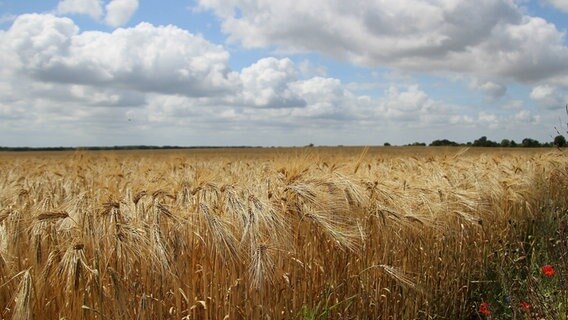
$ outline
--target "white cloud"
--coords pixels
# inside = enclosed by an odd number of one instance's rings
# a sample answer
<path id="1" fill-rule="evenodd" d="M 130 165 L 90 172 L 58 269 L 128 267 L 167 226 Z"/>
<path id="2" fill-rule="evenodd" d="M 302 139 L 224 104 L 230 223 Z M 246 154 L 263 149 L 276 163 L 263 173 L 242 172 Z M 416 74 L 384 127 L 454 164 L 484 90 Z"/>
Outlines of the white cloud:
<path id="1" fill-rule="evenodd" d="M 409 77 L 382 78 L 377 76 L 368 79 L 373 96 L 362 95 L 351 85 L 329 76 L 310 74 L 304 63 L 295 64 L 290 58 L 263 58 L 240 70 L 232 70 L 228 67 L 229 53 L 223 48 L 175 26 L 159 27 L 144 23 L 131 28 L 120 28 L 110 32 L 81 32 L 71 19 L 45 15 L 32 14 L 18 17 L 10 28 L 0 32 L 0 60 L 4 62 L 0 67 L 0 120 L 4 120 L 0 133 L 7 139 L 17 139 L 20 132 L 25 132 L 34 145 L 85 144 L 247 144 L 358 143 L 376 143 L 378 138 L 393 143 L 412 142 L 402 140 L 410 134 L 425 142 L 438 138 L 467 137 L 467 132 L 473 128 L 488 130 L 518 130 L 517 123 L 531 129 L 536 117 L 522 110 L 498 109 L 496 113 L 482 112 L 477 108 L 456 105 L 435 98 Z M 560 87 L 541 85 L 533 90 L 532 98 L 537 100 L 563 93 Z M 501 82 L 485 80 L 476 82 L 480 90 L 499 93 Z M 31 136 L 29 127 L 37 137 L 37 143 Z M 32 144 L 20 139 L 16 144 Z M 378 135 L 386 132 L 396 132 L 388 136 Z"/>
<path id="2" fill-rule="evenodd" d="M 469 85 L 474 89 L 480 91 L 485 94 L 488 99 L 492 100 L 496 100 L 504 96 L 507 91 L 507 87 L 503 84 L 498 82 L 490 81 L 485 81 L 475 80 Z"/>
<path id="3" fill-rule="evenodd" d="M 464 73 L 485 78 L 507 78 L 522 82 L 531 82 L 558 77 L 565 79 L 568 72 L 568 48 L 564 45 L 565 34 L 543 19 L 524 15 L 514 2 L 509 0 L 451 0 L 429 1 L 411 0 L 402 2 L 394 0 L 376 1 L 357 0 L 348 2 L 321 0 L 306 1 L 236 0 L 227 1 L 215 0 L 199 0 L 200 8 L 214 11 L 222 20 L 223 31 L 229 35 L 229 41 L 237 41 L 246 47 L 276 47 L 282 51 L 315 51 L 366 66 L 388 66 L 408 70 L 448 73 Z"/>
<path id="4" fill-rule="evenodd" d="M 542 100 L 547 98 L 554 94 L 555 88 L 551 86 L 547 85 L 540 85 L 532 89 L 530 96 L 533 100 Z"/>
<path id="5" fill-rule="evenodd" d="M 500 122 L 498 117 L 494 114 L 483 111 L 480 111 L 478 115 L 478 121 L 482 124 L 486 125 L 490 128 L 497 128 L 500 126 Z"/>
<path id="6" fill-rule="evenodd" d="M 530 111 L 526 110 L 522 110 L 520 111 L 514 115 L 513 119 L 519 122 L 530 123 L 535 123 L 539 121 L 540 117 L 536 115 L 533 115 Z"/>
<path id="7" fill-rule="evenodd" d="M 354 112 L 362 112 L 356 108 L 359 103 L 358 98 L 345 89 L 340 80 L 334 78 L 314 77 L 306 80 L 298 81 L 292 85 L 294 89 L 300 97 L 306 101 L 306 107 L 303 109 L 298 109 L 294 110 L 293 115 L 300 117 L 350 120 L 349 119 L 355 117 Z"/>
<path id="8" fill-rule="evenodd" d="M 138 0 L 111 0 L 106 6 L 106 11 L 105 22 L 109 25 L 114 27 L 118 27 L 123 25 L 127 23 L 138 8 Z"/>
<path id="9" fill-rule="evenodd" d="M 153 95 L 148 101 L 147 115 L 150 122 L 158 124 L 174 123 L 180 126 L 204 126 L 222 123 L 226 127 L 248 127 L 252 126 L 277 128 L 282 127 L 332 127 L 343 128 L 352 127 L 355 123 L 359 126 L 375 126 L 379 123 L 394 123 L 424 127 L 434 124 L 446 124 L 452 119 L 463 119 L 457 108 L 435 101 L 417 85 L 399 87 L 392 85 L 386 89 L 382 98 L 374 98 L 352 94 L 338 78 L 314 77 L 302 81 L 297 78 L 299 68 L 289 59 L 264 58 L 249 67 L 243 69 L 240 74 L 243 90 L 231 96 L 197 98 L 178 96 Z"/>
<path id="10" fill-rule="evenodd" d="M 548 84 L 538 85 L 539 86 L 534 87 L 530 94 L 530 98 L 535 101 L 541 106 L 548 109 L 560 109 L 564 107 L 568 102 L 568 92 Z"/>
<path id="11" fill-rule="evenodd" d="M 290 88 L 290 84 L 297 80 L 297 72 L 294 63 L 289 59 L 264 58 L 252 65 L 242 70 L 240 76 L 243 86 L 243 93 L 244 105 L 273 108 L 292 107 L 296 106 L 303 107 L 306 103 Z"/>
<path id="12" fill-rule="evenodd" d="M 98 88 L 89 86 L 77 85 L 72 85 L 68 86 L 65 86 L 64 97 L 65 101 L 73 101 L 80 102 L 87 106 L 119 107 L 136 107 L 144 104 L 146 100 L 144 94 L 128 90 L 124 90 L 108 88 Z"/>
<path id="13" fill-rule="evenodd" d="M 69 18 L 60 18 L 49 15 L 30 14 L 18 17 L 10 29 L 0 35 L 3 49 L 0 53 L 6 61 L 12 61 L 11 65 L 5 67 L 40 81 L 86 85 L 140 91 L 193 96 L 221 95 L 236 89 L 237 75 L 229 70 L 227 63 L 229 55 L 224 49 L 186 31 L 173 26 L 157 27 L 147 23 L 142 23 L 133 28 L 115 30 L 111 33 L 97 32 L 79 32 L 79 28 Z"/>
<path id="14" fill-rule="evenodd" d="M 105 5 L 103 10 L 103 0 L 60 0 L 55 11 L 58 14 L 64 15 L 71 14 L 80 14 L 87 15 L 98 21 L 103 20 L 108 25 L 114 27 L 119 27 L 126 24 L 134 14 L 138 8 L 139 4 L 139 0 L 111 0 Z"/>
<path id="15" fill-rule="evenodd" d="M 96 20 L 100 19 L 103 15 L 102 0 L 61 0 L 57 6 L 56 12 L 60 14 L 82 14 L 87 15 L 91 17 Z"/>
<path id="16" fill-rule="evenodd" d="M 568 13 L 568 0 L 548 0 L 548 2 L 552 4 L 555 7 L 563 11 Z"/>
<path id="17" fill-rule="evenodd" d="M 416 84 L 408 87 L 405 91 L 400 91 L 396 86 L 390 86 L 387 90 L 383 103 L 387 117 L 396 120 L 403 120 L 407 121 L 412 120 L 418 120 L 421 113 L 427 109 L 432 107 L 434 103 L 425 92 L 421 90 Z"/>

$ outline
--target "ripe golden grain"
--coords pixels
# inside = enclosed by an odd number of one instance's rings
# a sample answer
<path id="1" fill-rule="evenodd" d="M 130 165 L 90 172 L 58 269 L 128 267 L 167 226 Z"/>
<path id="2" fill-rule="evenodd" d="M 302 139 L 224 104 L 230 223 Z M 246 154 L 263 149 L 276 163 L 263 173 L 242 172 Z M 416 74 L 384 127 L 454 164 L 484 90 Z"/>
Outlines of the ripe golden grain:
<path id="1" fill-rule="evenodd" d="M 319 148 L 307 151 L 289 150 L 210 150 L 179 152 L 95 152 L 0 155 L 0 307 L 0 319 L 52 318 L 89 319 L 299 319 L 305 310 L 328 312 L 331 318 L 357 318 L 361 319 L 464 318 L 468 316 L 464 304 L 472 283 L 481 279 L 483 263 L 497 246 L 513 242 L 547 211 L 542 207 L 568 207 L 568 157 L 560 152 L 511 150 L 506 152 L 471 149 L 402 148 L 336 149 Z"/>

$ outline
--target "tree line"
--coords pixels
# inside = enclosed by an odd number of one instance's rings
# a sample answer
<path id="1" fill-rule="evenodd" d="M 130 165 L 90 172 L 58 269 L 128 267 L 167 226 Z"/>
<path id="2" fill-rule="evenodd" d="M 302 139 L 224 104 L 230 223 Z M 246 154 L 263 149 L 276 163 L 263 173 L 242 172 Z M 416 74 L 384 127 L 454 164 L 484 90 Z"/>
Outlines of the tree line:
<path id="1" fill-rule="evenodd" d="M 4 147 L 0 146 L 0 151 L 16 151 L 20 152 L 31 151 L 79 151 L 84 150 L 93 151 L 116 150 L 155 150 L 178 149 L 209 149 L 232 148 L 256 148 L 249 146 L 168 146 L 170 145 L 163 146 L 141 145 L 128 145 L 126 146 L 97 146 L 75 147 Z"/>
<path id="2" fill-rule="evenodd" d="M 546 147 L 552 147 L 563 148 L 568 146 L 566 139 L 562 133 L 565 131 L 568 135 L 568 122 L 566 122 L 565 126 L 555 127 L 555 130 L 558 135 L 551 141 L 542 143 L 537 140 L 529 138 L 524 138 L 519 144 L 515 140 L 503 139 L 499 142 L 489 140 L 485 135 L 473 141 L 462 144 L 446 139 L 435 140 L 430 143 L 429 146 L 462 146 L 485 147 L 499 147 L 503 148 L 510 147 L 525 147 L 529 148 Z M 426 143 L 420 142 L 416 142 L 405 146 L 426 146 Z M 568 115 L 568 103 L 565 107 L 566 115 Z M 384 146 L 390 146 L 390 143 L 385 143 Z"/>
<path id="3" fill-rule="evenodd" d="M 480 137 L 472 142 L 460 143 L 446 139 L 441 139 L 435 140 L 428 144 L 421 142 L 415 142 L 404 146 L 461 146 L 484 147 L 527 147 L 531 148 L 544 147 L 555 147 L 562 148 L 568 146 L 568 143 L 563 135 L 558 135 L 550 142 L 541 143 L 537 140 L 529 138 L 525 138 L 519 144 L 514 140 L 504 139 L 499 142 L 490 140 L 485 136 Z M 170 146 L 129 145 L 127 146 L 99 146 L 77 147 L 4 147 L 0 146 L 0 151 L 16 151 L 20 152 L 27 151 L 71 151 L 88 150 L 92 151 L 113 150 L 153 150 L 176 149 L 197 149 L 238 148 L 263 148 L 259 146 Z M 392 146 L 387 141 L 383 146 Z M 314 147 L 314 144 L 310 144 L 304 147 Z"/>
<path id="4" fill-rule="evenodd" d="M 551 141 L 542 143 L 535 139 L 529 138 L 525 138 L 520 142 L 516 142 L 515 140 L 503 139 L 499 142 L 490 140 L 485 136 L 480 137 L 472 142 L 460 143 L 446 139 L 433 140 L 428 146 L 461 146 L 484 147 L 499 147 L 503 148 L 508 147 L 526 147 L 530 148 L 547 147 L 555 147 L 562 148 L 567 146 L 566 138 L 562 135 L 558 135 Z M 417 142 L 410 144 L 405 145 L 407 146 L 425 146 L 428 144 L 421 142 Z M 391 144 L 385 143 L 385 147 Z"/>

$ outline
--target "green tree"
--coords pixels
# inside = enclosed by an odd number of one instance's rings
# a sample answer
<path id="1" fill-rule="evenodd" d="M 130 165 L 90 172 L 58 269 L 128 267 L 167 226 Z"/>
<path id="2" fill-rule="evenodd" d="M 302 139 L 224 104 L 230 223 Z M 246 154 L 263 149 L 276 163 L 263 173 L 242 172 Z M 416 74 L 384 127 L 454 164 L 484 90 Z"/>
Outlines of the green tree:
<path id="1" fill-rule="evenodd" d="M 554 146 L 555 146 L 559 148 L 565 147 L 567 143 L 566 139 L 563 135 L 559 135 L 555 137 L 553 141 Z"/>
<path id="2" fill-rule="evenodd" d="M 483 136 L 473 142 L 473 146 L 477 146 L 481 147 L 486 145 L 487 141 L 487 137 L 485 136 Z"/>
<path id="3" fill-rule="evenodd" d="M 480 147 L 496 147 L 500 145 L 498 143 L 494 141 L 488 140 L 486 136 L 483 136 L 473 142 L 473 146 Z"/>
<path id="4" fill-rule="evenodd" d="M 443 139 L 441 140 L 435 140 L 430 143 L 430 146 L 459 146 L 459 144 L 457 142 L 448 140 L 449 139 Z"/>
<path id="5" fill-rule="evenodd" d="M 540 147 L 541 145 L 539 141 L 534 139 L 528 138 L 526 138 L 522 140 L 522 146 L 525 147 L 529 147 L 531 148 L 536 147 Z"/>

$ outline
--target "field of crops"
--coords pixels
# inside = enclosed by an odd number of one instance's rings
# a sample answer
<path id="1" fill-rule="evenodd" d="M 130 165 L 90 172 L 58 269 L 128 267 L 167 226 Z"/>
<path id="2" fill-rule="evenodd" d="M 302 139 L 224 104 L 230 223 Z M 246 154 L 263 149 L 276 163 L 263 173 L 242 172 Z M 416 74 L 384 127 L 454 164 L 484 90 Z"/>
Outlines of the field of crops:
<path id="1" fill-rule="evenodd" d="M 523 149 L 397 148 L 355 148 L 223 149 L 176 151 L 1 153 L 0 158 L 0 319 L 480 319 L 476 295 L 483 291 L 487 265 L 508 261 L 495 253 L 527 237 L 551 209 L 568 208 L 568 154 L 552 149 Z"/>

